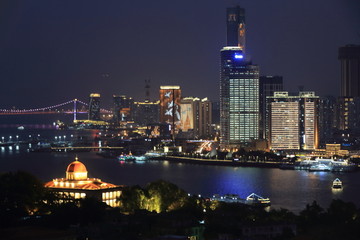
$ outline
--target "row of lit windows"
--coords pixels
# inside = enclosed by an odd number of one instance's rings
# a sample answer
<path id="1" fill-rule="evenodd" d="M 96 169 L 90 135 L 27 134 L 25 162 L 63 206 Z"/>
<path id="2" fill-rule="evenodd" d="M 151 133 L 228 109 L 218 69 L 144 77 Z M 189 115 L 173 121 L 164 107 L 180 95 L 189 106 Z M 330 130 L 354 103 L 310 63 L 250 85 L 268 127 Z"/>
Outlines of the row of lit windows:
<path id="1" fill-rule="evenodd" d="M 103 192 L 102 194 L 102 198 L 103 200 L 110 199 L 114 199 L 120 197 L 121 192 L 119 191 L 116 191 L 112 192 Z"/>

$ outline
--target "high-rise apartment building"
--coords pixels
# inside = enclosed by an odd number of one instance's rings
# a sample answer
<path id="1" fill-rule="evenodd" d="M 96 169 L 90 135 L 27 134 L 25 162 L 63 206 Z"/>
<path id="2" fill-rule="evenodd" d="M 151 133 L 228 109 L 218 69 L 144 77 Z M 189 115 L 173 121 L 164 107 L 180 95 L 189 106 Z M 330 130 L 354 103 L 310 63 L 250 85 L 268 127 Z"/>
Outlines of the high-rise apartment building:
<path id="1" fill-rule="evenodd" d="M 274 92 L 278 92 L 283 91 L 283 80 L 282 76 L 260 76 L 259 81 L 259 96 L 260 94 L 259 103 L 259 113 L 260 111 L 259 120 L 259 138 L 262 139 L 268 139 L 267 135 L 266 137 L 268 117 L 267 112 L 267 106 L 266 97 L 271 96 L 273 96 Z"/>
<path id="2" fill-rule="evenodd" d="M 320 97 L 319 102 L 319 142 L 321 146 L 325 146 L 326 143 L 332 143 L 334 138 L 334 134 L 336 130 L 337 126 L 337 119 L 338 115 L 337 110 L 338 110 L 336 97 L 332 96 L 327 96 L 323 97 Z"/>
<path id="3" fill-rule="evenodd" d="M 160 86 L 160 122 L 163 123 L 167 123 L 171 125 L 172 136 L 173 134 L 173 137 L 180 124 L 180 109 L 181 91 L 180 86 Z"/>
<path id="4" fill-rule="evenodd" d="M 199 136 L 202 137 L 208 137 L 212 135 L 212 102 L 207 98 L 203 98 L 201 101 L 201 110 L 200 108 L 201 117 L 199 121 L 200 123 L 199 132 Z"/>
<path id="5" fill-rule="evenodd" d="M 245 9 L 242 8 L 238 6 L 235 7 L 227 8 L 227 13 L 226 17 L 227 17 L 226 21 L 227 25 L 227 46 L 235 46 L 240 47 L 244 54 L 245 52 Z"/>
<path id="6" fill-rule="evenodd" d="M 298 96 L 289 96 L 288 92 L 275 92 L 273 96 L 267 97 L 269 104 L 270 115 L 269 122 L 270 130 L 269 134 L 270 138 L 270 148 L 277 150 L 315 150 L 318 146 L 318 101 L 319 97 L 313 92 L 300 92 Z"/>
<path id="7" fill-rule="evenodd" d="M 221 51 L 221 65 L 220 88 L 220 141 L 222 146 L 227 147 L 237 147 L 242 143 L 250 142 L 259 138 L 259 67 L 245 60 L 244 53 L 240 47 L 224 47 Z"/>
<path id="8" fill-rule="evenodd" d="M 99 121 L 100 119 L 100 94 L 98 93 L 91 93 L 90 96 L 89 100 L 89 104 L 88 119 L 90 120 Z"/>
<path id="9" fill-rule="evenodd" d="M 360 97 L 360 45 L 348 45 L 339 48 L 339 53 L 338 57 L 341 63 L 341 97 Z"/>
<path id="10" fill-rule="evenodd" d="M 184 132 L 190 132 L 192 133 L 191 137 L 197 138 L 202 137 L 207 137 L 211 135 L 212 112 L 212 108 L 211 103 L 207 98 L 202 99 L 191 97 L 186 97 L 181 100 L 181 120 L 180 129 Z"/>
<path id="11" fill-rule="evenodd" d="M 319 102 L 319 144 L 324 147 L 327 143 L 333 143 L 334 135 L 335 131 L 337 127 L 337 101 L 335 97 L 333 96 L 326 96 L 324 97 L 320 97 Z"/>

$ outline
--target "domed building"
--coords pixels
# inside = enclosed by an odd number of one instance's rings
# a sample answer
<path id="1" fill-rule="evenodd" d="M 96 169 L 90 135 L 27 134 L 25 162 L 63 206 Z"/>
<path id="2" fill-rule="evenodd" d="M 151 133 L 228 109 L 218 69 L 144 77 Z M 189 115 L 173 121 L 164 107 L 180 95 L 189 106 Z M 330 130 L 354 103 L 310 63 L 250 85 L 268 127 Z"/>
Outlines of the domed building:
<path id="1" fill-rule="evenodd" d="M 97 178 L 88 178 L 88 173 L 86 168 L 84 164 L 79 161 L 77 157 L 76 157 L 75 161 L 69 164 L 66 170 L 66 178 L 58 178 L 46 183 L 45 186 L 60 194 L 61 198 L 65 200 L 74 199 L 74 200 L 83 198 L 88 197 L 93 197 L 98 199 L 104 202 L 110 206 L 115 207 L 119 206 L 119 204 L 116 200 L 121 194 L 123 186 L 104 182 Z"/>

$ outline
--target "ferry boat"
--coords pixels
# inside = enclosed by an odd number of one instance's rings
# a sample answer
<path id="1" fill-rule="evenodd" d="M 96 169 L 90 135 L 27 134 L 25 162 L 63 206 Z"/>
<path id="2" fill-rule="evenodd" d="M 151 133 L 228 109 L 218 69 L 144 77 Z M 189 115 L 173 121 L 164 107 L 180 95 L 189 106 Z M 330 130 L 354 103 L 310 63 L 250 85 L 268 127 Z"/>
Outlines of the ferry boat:
<path id="1" fill-rule="evenodd" d="M 221 196 L 217 194 L 213 195 L 213 197 L 209 199 L 213 201 L 213 200 L 220 201 L 230 203 L 238 203 L 250 205 L 255 206 L 259 206 L 266 207 L 271 205 L 270 199 L 268 198 L 264 198 L 254 193 L 252 193 L 245 199 L 240 198 L 239 195 L 235 194 L 227 194 L 223 196 Z"/>
<path id="2" fill-rule="evenodd" d="M 223 196 L 218 195 L 220 194 L 216 194 L 209 200 L 215 201 L 213 200 L 218 201 L 230 203 L 240 203 L 245 204 L 245 200 L 239 197 L 239 195 L 235 194 L 226 194 Z"/>
<path id="3" fill-rule="evenodd" d="M 250 205 L 254 205 L 269 206 L 271 205 L 270 199 L 268 198 L 264 198 L 254 193 L 250 194 L 246 199 L 246 201 L 245 203 Z"/>
<path id="4" fill-rule="evenodd" d="M 327 166 L 329 165 L 321 164 L 318 164 L 310 166 L 309 171 L 331 171 L 331 167 Z"/>
<path id="5" fill-rule="evenodd" d="M 332 188 L 335 189 L 342 189 L 343 185 L 342 187 L 342 183 L 340 179 L 338 178 L 336 178 L 333 182 Z"/>
<path id="6" fill-rule="evenodd" d="M 118 160 L 121 162 L 135 162 L 136 158 L 131 155 L 121 154 L 122 155 L 118 156 Z"/>

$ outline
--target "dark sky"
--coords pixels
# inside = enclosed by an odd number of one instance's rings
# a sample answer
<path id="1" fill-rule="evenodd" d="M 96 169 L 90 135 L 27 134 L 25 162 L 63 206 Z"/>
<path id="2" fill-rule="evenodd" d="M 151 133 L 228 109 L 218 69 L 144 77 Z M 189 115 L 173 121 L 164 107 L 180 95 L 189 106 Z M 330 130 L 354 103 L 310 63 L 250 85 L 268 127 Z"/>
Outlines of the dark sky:
<path id="1" fill-rule="evenodd" d="M 159 86 L 169 84 L 180 85 L 184 96 L 210 97 L 212 101 L 218 101 L 219 91 L 219 50 L 224 46 L 226 39 L 226 28 L 225 19 L 226 7 L 240 3 L 246 10 L 247 34 L 247 54 L 251 56 L 253 63 L 258 64 L 262 75 L 284 75 L 285 88 L 290 91 L 297 91 L 299 85 L 305 86 L 305 90 L 313 90 L 319 95 L 337 95 L 339 90 L 340 65 L 337 59 L 338 47 L 347 44 L 360 44 L 360 0 L 300 0 L 296 1 L 282 0 L 250 0 L 236 1 L 214 0 L 140 0 L 136 1 L 50 0 L 21 1 L 13 0 L 0 0 L 0 109 L 15 106 L 21 108 L 40 107 L 63 102 L 70 99 L 77 98 L 87 101 L 90 92 L 101 92 L 104 104 L 110 104 L 112 94 L 125 94 L 139 100 L 144 100 L 144 80 L 150 78 L 152 99 L 157 98 Z"/>

